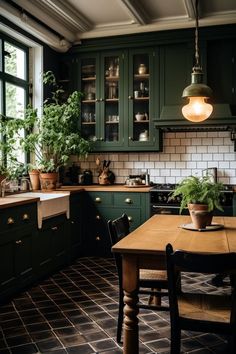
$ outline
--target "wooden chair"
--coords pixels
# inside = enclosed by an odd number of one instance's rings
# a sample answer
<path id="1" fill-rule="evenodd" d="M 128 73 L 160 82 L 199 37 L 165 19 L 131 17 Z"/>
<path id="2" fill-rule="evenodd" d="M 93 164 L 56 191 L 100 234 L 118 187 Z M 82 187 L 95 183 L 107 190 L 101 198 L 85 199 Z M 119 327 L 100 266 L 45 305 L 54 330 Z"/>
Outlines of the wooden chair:
<path id="1" fill-rule="evenodd" d="M 169 306 L 161 306 L 161 297 L 168 296 L 168 291 L 161 291 L 161 289 L 167 289 L 168 285 L 167 280 L 167 275 L 166 271 L 150 270 L 140 269 L 139 294 L 145 294 L 149 295 L 149 299 L 148 304 L 143 304 L 139 303 L 138 306 L 141 308 L 166 311 L 169 311 Z M 108 222 L 108 227 L 111 243 L 112 246 L 120 240 L 129 234 L 129 222 L 127 214 L 122 214 L 122 216 L 112 221 L 110 219 Z M 120 254 L 114 252 L 114 256 L 116 264 L 119 282 L 119 309 L 118 314 L 117 337 L 117 342 L 121 342 L 122 324 L 123 326 L 124 309 L 122 281 L 122 259 Z"/>
<path id="2" fill-rule="evenodd" d="M 212 254 L 204 254 L 189 252 L 178 250 L 174 252 L 172 247 L 169 243 L 166 248 L 167 268 L 169 291 L 170 318 L 171 320 L 171 354 L 179 354 L 181 345 L 181 330 L 186 330 L 210 333 L 226 334 L 229 335 L 229 353 L 236 353 L 236 296 L 235 287 L 232 288 L 232 294 L 228 295 L 211 294 L 201 293 L 196 291 L 189 293 L 183 291 L 183 281 L 181 281 L 181 272 L 206 273 L 206 274 L 225 273 L 235 274 L 236 270 L 236 253 Z M 178 281 L 182 282 L 181 291 L 176 286 L 176 271 L 180 272 Z"/>

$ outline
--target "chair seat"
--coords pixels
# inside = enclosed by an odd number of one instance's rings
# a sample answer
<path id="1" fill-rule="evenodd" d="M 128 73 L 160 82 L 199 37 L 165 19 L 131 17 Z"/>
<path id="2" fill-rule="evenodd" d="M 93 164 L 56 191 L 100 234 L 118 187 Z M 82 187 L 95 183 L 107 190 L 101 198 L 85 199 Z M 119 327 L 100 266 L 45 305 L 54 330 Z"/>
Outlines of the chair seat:
<path id="1" fill-rule="evenodd" d="M 230 323 L 231 303 L 231 297 L 226 295 L 222 296 L 215 295 L 211 294 L 197 294 L 185 293 L 178 296 L 179 314 L 182 318 L 186 318 L 205 321 L 226 322 Z"/>
<path id="2" fill-rule="evenodd" d="M 140 269 L 140 280 L 160 280 L 164 281 L 165 279 L 167 282 L 167 273 L 166 271 L 158 270 Z"/>

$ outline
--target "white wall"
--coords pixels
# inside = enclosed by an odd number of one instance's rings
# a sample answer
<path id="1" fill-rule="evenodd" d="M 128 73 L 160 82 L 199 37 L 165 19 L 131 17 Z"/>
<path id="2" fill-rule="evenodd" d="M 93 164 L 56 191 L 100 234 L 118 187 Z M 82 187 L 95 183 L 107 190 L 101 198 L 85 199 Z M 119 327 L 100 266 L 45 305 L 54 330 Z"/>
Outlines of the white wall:
<path id="1" fill-rule="evenodd" d="M 218 180 L 226 184 L 236 184 L 236 152 L 234 152 L 234 143 L 230 139 L 230 132 L 180 132 L 176 133 L 164 133 L 164 145 L 163 152 L 158 153 L 154 152 L 148 153 L 119 153 L 89 154 L 87 161 L 83 160 L 73 159 L 80 165 L 82 170 L 88 168 L 93 172 L 94 178 L 94 183 L 97 183 L 97 175 L 95 160 L 98 156 L 102 160 L 111 160 L 110 169 L 116 174 L 116 183 L 124 183 L 126 178 L 130 174 L 136 174 L 141 173 L 142 169 L 147 169 L 150 174 L 150 180 L 156 183 L 176 183 L 186 176 L 193 175 L 202 175 L 202 169 L 210 167 L 217 167 Z"/>

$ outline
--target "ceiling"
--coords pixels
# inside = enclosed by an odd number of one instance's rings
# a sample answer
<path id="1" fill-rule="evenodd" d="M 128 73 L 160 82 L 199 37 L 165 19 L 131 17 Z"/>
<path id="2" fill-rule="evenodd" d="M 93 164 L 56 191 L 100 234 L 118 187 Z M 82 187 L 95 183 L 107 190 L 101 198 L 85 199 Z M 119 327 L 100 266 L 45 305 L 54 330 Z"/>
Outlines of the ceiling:
<path id="1" fill-rule="evenodd" d="M 15 23 L 55 49 L 59 51 L 67 51 L 72 45 L 80 43 L 83 39 L 127 34 L 185 28 L 190 28 L 195 26 L 195 0 L 79 0 L 0 0 L 0 14 Z M 236 24 L 236 0 L 199 0 L 199 26 L 207 26 L 229 24 Z"/>

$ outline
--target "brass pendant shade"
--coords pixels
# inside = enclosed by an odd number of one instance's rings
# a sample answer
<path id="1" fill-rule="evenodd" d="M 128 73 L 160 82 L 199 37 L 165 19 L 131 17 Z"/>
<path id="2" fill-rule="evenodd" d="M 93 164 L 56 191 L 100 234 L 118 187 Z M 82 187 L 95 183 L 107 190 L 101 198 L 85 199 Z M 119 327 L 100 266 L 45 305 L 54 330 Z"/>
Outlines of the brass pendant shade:
<path id="1" fill-rule="evenodd" d="M 196 0 L 196 9 L 195 7 L 196 15 L 195 42 L 195 64 L 192 69 L 191 80 L 191 84 L 183 90 L 182 98 L 186 98 L 190 100 L 182 109 L 182 113 L 185 118 L 190 121 L 195 123 L 203 121 L 207 119 L 211 114 L 214 108 L 206 101 L 211 97 L 213 93 L 210 87 L 203 83 L 203 73 L 199 61 L 198 35 L 198 0 Z"/>

